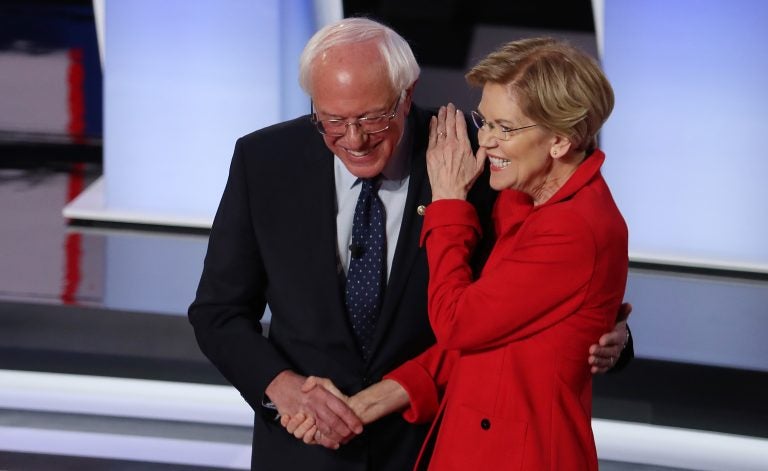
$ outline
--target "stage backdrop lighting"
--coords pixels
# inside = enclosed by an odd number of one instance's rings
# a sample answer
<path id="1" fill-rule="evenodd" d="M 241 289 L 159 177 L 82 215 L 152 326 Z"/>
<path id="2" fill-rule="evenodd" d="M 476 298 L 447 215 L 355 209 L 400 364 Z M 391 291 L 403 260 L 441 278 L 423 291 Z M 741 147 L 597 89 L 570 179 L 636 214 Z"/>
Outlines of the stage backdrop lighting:
<path id="1" fill-rule="evenodd" d="M 616 91 L 616 108 L 603 130 L 601 145 L 608 155 L 604 172 L 630 228 L 631 259 L 768 272 L 768 159 L 762 142 L 768 135 L 768 2 L 760 0 L 613 0 L 605 2 L 604 68 Z"/>

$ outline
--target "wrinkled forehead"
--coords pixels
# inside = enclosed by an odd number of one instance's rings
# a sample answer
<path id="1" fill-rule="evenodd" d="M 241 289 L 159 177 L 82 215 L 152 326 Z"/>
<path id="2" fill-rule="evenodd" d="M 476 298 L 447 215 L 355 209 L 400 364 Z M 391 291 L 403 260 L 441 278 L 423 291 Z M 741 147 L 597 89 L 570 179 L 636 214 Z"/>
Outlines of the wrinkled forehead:
<path id="1" fill-rule="evenodd" d="M 367 81 L 379 87 L 383 80 L 391 88 L 392 86 L 387 64 L 376 43 L 372 41 L 357 43 L 334 46 L 322 52 L 311 62 L 310 72 L 310 80 L 313 90 L 318 84 L 327 85 L 329 77 L 342 85 L 364 85 Z"/>

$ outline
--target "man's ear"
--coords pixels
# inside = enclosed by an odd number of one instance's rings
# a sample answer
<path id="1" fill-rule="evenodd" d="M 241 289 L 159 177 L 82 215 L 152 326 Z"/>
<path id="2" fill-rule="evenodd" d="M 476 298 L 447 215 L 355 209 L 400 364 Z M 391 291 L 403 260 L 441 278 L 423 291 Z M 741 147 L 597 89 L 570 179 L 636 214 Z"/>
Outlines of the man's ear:
<path id="1" fill-rule="evenodd" d="M 413 99 L 413 92 L 418 81 L 418 78 L 410 87 L 406 89 L 405 93 L 405 97 L 403 98 L 403 102 L 400 104 L 403 109 L 406 117 L 410 111 Z"/>

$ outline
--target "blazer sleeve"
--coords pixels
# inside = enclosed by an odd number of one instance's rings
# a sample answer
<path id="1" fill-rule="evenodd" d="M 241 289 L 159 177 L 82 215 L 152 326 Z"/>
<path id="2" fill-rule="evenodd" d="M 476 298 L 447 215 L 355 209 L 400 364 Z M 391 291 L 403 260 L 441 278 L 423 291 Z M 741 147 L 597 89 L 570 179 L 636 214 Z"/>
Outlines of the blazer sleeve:
<path id="1" fill-rule="evenodd" d="M 469 267 L 469 259 L 478 238 L 479 227 L 470 204 L 457 200 L 443 200 L 428 206 L 422 236 L 426 243 L 430 277 L 428 299 L 430 321 L 439 344 L 445 349 L 476 350 L 496 347 L 532 335 L 576 312 L 585 298 L 593 270 L 596 254 L 595 242 L 588 224 L 574 211 L 557 210 L 553 207 L 529 217 L 515 240 L 499 239 L 494 256 L 502 258 L 486 268 L 475 282 Z"/>
<path id="2" fill-rule="evenodd" d="M 391 379 L 397 382 L 406 390 L 410 401 L 409 405 L 402 413 L 403 418 L 410 423 L 425 423 L 433 420 L 437 413 L 448 380 L 458 357 L 458 352 L 445 350 L 439 345 L 434 345 L 423 353 L 405 363 L 383 377 L 386 379 Z"/>
<path id="3" fill-rule="evenodd" d="M 279 372 L 291 368 L 291 364 L 277 351 L 263 335 L 261 323 L 265 308 L 266 276 L 254 231 L 249 205 L 249 192 L 242 143 L 240 139 L 236 145 L 227 183 L 213 223 L 203 269 L 195 299 L 187 312 L 201 350 L 238 391 L 256 412 L 260 409 L 266 387 Z"/>

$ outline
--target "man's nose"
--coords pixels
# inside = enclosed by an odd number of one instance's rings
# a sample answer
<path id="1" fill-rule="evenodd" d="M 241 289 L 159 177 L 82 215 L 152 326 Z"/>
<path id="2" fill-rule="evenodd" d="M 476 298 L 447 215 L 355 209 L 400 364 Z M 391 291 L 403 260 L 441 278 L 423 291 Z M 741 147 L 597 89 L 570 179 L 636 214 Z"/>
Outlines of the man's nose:
<path id="1" fill-rule="evenodd" d="M 356 123 L 349 123 L 346 127 L 345 133 L 342 137 L 349 147 L 357 147 L 361 146 L 366 143 L 367 138 L 367 134 L 362 131 L 360 124 Z"/>

